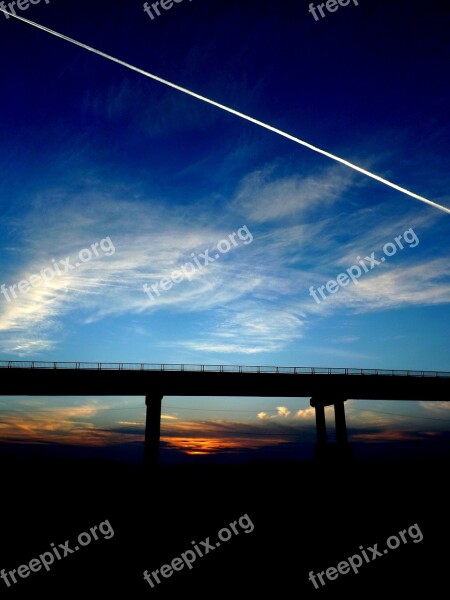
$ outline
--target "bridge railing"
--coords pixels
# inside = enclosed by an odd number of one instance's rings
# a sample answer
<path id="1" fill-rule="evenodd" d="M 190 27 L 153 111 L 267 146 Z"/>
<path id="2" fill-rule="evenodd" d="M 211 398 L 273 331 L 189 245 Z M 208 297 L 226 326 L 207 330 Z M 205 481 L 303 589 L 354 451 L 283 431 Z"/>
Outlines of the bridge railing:
<path id="1" fill-rule="evenodd" d="M 0 361 L 0 368 L 49 369 L 92 370 L 129 370 L 152 371 L 181 372 L 179 371 L 200 372 L 243 373 L 269 373 L 292 374 L 324 374 L 361 375 L 383 375 L 421 377 L 450 377 L 450 372 L 436 371 L 370 369 L 350 368 L 306 367 L 238 365 L 222 365 L 155 363 L 125 363 L 73 362 L 25 361 Z"/>

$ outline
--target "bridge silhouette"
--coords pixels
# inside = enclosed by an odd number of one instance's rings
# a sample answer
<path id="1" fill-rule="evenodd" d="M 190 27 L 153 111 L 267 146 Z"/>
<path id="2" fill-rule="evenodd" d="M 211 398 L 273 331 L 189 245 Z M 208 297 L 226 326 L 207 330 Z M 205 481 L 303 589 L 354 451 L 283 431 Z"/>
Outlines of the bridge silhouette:
<path id="1" fill-rule="evenodd" d="M 323 451 L 327 446 L 325 406 L 334 406 L 337 446 L 344 454 L 348 452 L 345 406 L 346 399 L 371 400 L 401 400 L 450 401 L 450 372 L 432 371 L 307 367 L 129 363 L 17 361 L 0 361 L 0 394 L 5 395 L 23 395 L 44 396 L 129 395 L 144 396 L 146 408 L 145 446 L 145 465 L 153 467 L 159 465 L 160 425 L 163 396 L 215 396 L 310 397 L 310 404 L 315 410 L 318 451 Z"/>

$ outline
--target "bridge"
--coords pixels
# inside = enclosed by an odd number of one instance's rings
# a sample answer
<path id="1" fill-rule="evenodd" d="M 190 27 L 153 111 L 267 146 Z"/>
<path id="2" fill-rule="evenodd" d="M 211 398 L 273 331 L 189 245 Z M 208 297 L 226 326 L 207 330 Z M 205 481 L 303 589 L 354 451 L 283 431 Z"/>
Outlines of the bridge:
<path id="1" fill-rule="evenodd" d="M 327 443 L 325 406 L 334 406 L 337 446 L 343 449 L 347 448 L 347 435 L 344 403 L 348 399 L 371 400 L 403 400 L 450 401 L 450 372 L 435 371 L 305 367 L 217 365 L 133 363 L 11 361 L 0 361 L 0 394 L 44 396 L 129 395 L 144 396 L 146 407 L 145 454 L 146 465 L 156 466 L 159 461 L 160 424 L 162 400 L 164 396 L 217 396 L 310 397 L 310 404 L 315 410 L 318 449 L 325 448 Z"/>

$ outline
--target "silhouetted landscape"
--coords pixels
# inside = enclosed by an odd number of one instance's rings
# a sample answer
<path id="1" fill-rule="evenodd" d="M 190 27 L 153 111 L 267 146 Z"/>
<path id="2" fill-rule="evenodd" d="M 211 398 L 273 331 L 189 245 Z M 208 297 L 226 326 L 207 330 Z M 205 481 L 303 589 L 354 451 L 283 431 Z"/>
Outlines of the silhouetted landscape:
<path id="1" fill-rule="evenodd" d="M 351 597 L 358 597 L 369 587 L 372 592 L 413 593 L 430 589 L 430 573 L 433 573 L 432 590 L 445 585 L 445 538 L 449 531 L 442 521 L 446 491 L 447 460 L 402 460 L 358 461 L 350 464 L 334 463 L 262 461 L 248 465 L 178 465 L 162 467 L 159 472 L 145 473 L 142 466 L 98 458 L 43 457 L 23 454 L 13 459 L 10 455 L 2 474 L 8 485 L 3 497 L 6 518 L 2 528 L 2 565 L 12 569 L 42 553 L 50 544 L 72 538 L 92 524 L 108 519 L 114 531 L 113 539 L 98 541 L 77 554 L 53 565 L 51 572 L 38 572 L 3 592 L 19 598 L 41 591 L 49 598 L 57 598 L 68 583 L 72 594 L 100 594 L 117 593 L 141 597 L 151 593 L 170 598 L 175 593 L 195 593 L 202 597 L 216 593 L 239 594 L 272 593 L 281 596 L 297 593 L 310 598 L 317 593 L 333 596 L 341 590 Z M 218 529 L 247 513 L 254 525 L 253 533 L 240 535 L 214 554 L 198 560 L 191 570 L 177 573 L 152 590 L 141 576 L 145 569 L 155 570 L 191 546 L 191 541 L 215 536 Z M 359 546 L 383 545 L 385 538 L 416 523 L 424 535 L 422 543 L 404 545 L 373 564 L 364 565 L 358 574 L 350 573 L 316 591 L 308 579 L 308 571 L 322 571 L 357 553 Z"/>

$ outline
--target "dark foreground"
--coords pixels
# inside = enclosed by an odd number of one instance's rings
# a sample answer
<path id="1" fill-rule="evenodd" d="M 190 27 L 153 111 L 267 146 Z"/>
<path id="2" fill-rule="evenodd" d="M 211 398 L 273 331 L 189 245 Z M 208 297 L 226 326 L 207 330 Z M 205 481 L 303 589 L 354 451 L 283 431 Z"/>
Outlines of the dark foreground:
<path id="1" fill-rule="evenodd" d="M 141 467 L 96 460 L 9 458 L 3 455 L 1 504 L 0 569 L 11 571 L 52 550 L 68 543 L 71 553 L 59 548 L 61 559 L 35 572 L 22 568 L 25 579 L 15 575 L 17 582 L 9 587 L 0 579 L 1 598 L 28 598 L 38 595 L 47 598 L 82 597 L 173 598 L 181 594 L 199 599 L 229 596 L 236 598 L 272 595 L 277 598 L 316 598 L 340 594 L 356 598 L 377 594 L 404 597 L 421 592 L 433 595 L 447 590 L 447 563 L 450 520 L 447 506 L 449 461 L 400 461 L 341 464 L 289 463 L 269 463 L 246 466 L 199 466 L 165 467 L 158 473 L 145 474 Z M 192 541 L 205 552 L 207 537 L 215 549 L 179 571 L 164 570 L 168 576 L 152 587 L 143 578 L 143 572 L 159 569 L 193 548 Z M 324 587 L 316 576 L 364 549 L 370 562 L 364 561 L 357 574 L 330 571 L 333 581 L 324 576 Z M 75 551 L 78 535 L 104 523 L 96 539 Z M 405 530 L 407 542 L 385 552 L 387 538 Z M 219 530 L 228 527 L 230 539 L 217 546 Z M 414 542 L 407 530 L 416 523 L 418 527 L 411 530 L 417 541 L 419 529 L 424 540 Z M 310 571 L 315 572 L 319 590 L 307 579 Z M 381 554 L 372 559 L 374 545 Z M 238 534 L 229 529 L 234 521 Z"/>

